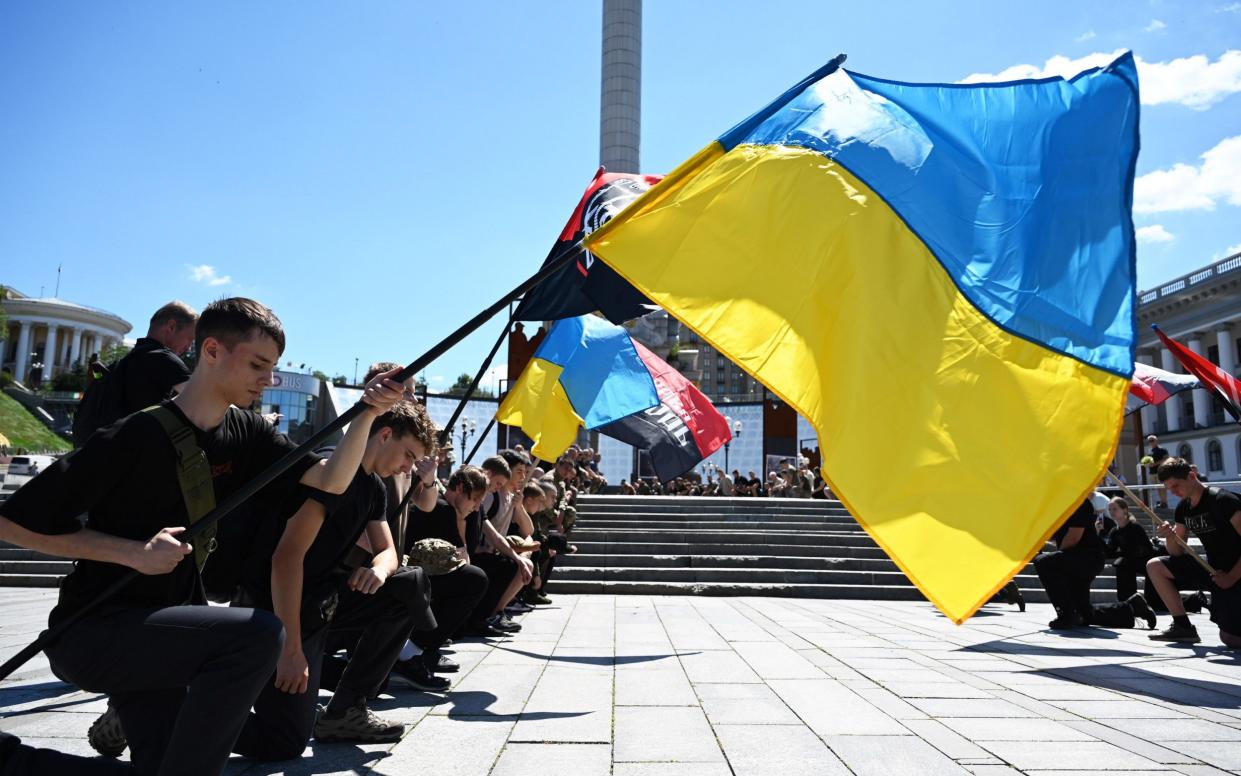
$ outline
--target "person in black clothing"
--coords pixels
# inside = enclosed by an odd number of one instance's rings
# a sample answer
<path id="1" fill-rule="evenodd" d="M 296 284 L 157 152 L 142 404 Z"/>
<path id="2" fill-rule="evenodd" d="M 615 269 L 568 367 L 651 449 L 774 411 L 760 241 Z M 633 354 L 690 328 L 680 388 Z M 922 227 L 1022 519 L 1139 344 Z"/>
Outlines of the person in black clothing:
<path id="1" fill-rule="evenodd" d="M 1145 576 L 1146 562 L 1157 553 L 1146 530 L 1130 511 L 1124 498 L 1118 497 L 1110 499 L 1108 506 L 1109 514 L 1117 527 L 1105 537 L 1105 555 L 1112 560 L 1115 571 L 1117 601 L 1125 601 L 1137 592 L 1137 579 Z"/>
<path id="2" fill-rule="evenodd" d="M 416 414 L 411 403 L 400 402 L 373 422 L 360 465 L 347 491 L 336 501 L 313 494 L 283 527 L 278 526 L 259 541 L 271 550 L 257 552 L 245 578 L 243 604 L 273 610 L 285 625 L 286 639 L 272 681 L 260 694 L 233 751 L 263 761 L 290 759 L 301 755 L 312 733 L 318 741 L 389 742 L 400 739 L 405 725 L 381 720 L 367 709 L 367 698 L 379 691 L 412 629 L 433 630 L 437 625 L 430 610 L 429 585 L 421 569 L 401 566 L 387 521 L 385 490 L 380 478 L 409 471 L 425 449 L 412 434 L 404 433 Z M 315 715 L 324 653 L 349 648 L 351 657 L 335 682 L 333 698 L 316 722 Z M 351 552 L 364 532 L 370 554 Z M 301 500 L 306 494 L 301 487 L 294 498 Z"/>
<path id="3" fill-rule="evenodd" d="M 1166 555 L 1150 559 L 1146 568 L 1152 584 L 1173 618 L 1173 624 L 1162 633 L 1150 635 L 1153 640 L 1192 643 L 1199 641 L 1197 630 L 1189 620 L 1179 594 L 1180 589 L 1205 589 L 1211 592 L 1211 619 L 1219 627 L 1221 641 L 1233 649 L 1241 648 L 1241 504 L 1241 496 L 1215 487 L 1205 487 L 1184 459 L 1174 458 L 1165 461 L 1157 470 L 1158 478 L 1172 494 L 1180 499 L 1175 511 L 1174 524 L 1162 523 L 1157 534 L 1165 540 Z M 1215 573 L 1208 573 L 1189 555 L 1181 544 L 1191 532 L 1201 541 L 1206 557 Z"/>
<path id="4" fill-rule="evenodd" d="M 171 441 L 156 417 L 139 412 L 95 434 L 81 449 L 61 459 L 0 506 L 0 540 L 47 554 L 79 560 L 64 582 L 48 623 L 55 625 L 133 569 L 142 574 L 106 603 L 89 612 L 70 632 L 46 649 L 53 673 L 87 691 L 109 693 L 129 740 L 134 768 L 141 774 L 220 774 L 250 707 L 275 666 L 283 640 L 283 625 L 270 611 L 206 606 L 192 547 L 178 539 L 188 520 Z M 271 373 L 285 346 L 280 320 L 267 308 L 253 300 L 234 298 L 217 301 L 205 310 L 197 326 L 197 367 L 177 399 L 165 405 L 190 429 L 211 466 L 217 504 L 295 446 L 260 417 L 232 405 L 247 406 L 271 383 Z M 286 478 L 327 493 L 343 493 L 358 467 L 371 421 L 401 398 L 404 388 L 382 375 L 366 387 L 363 400 L 371 407 L 358 417 L 329 461 L 307 457 L 291 468 Z M 15 762 L 30 752 L 7 741 L 8 754 Z"/>
<path id="5" fill-rule="evenodd" d="M 159 403 L 181 388 L 189 378 L 190 374 L 182 359 L 194 343 L 198 313 L 183 302 L 173 301 L 163 306 L 152 316 L 146 336 L 139 339 L 125 359 L 124 394 L 128 414 Z"/>

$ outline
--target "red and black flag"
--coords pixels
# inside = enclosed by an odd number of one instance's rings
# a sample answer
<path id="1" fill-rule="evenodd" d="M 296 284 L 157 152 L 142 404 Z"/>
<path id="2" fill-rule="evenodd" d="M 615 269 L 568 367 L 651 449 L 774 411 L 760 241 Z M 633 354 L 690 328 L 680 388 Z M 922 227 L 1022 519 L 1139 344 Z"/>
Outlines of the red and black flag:
<path id="1" fill-rule="evenodd" d="M 1188 371 L 1200 380 L 1202 385 L 1211 389 L 1236 421 L 1241 422 L 1241 382 L 1207 359 L 1165 335 L 1157 326 L 1153 326 L 1159 338 Z"/>
<path id="2" fill-rule="evenodd" d="M 660 400 L 659 405 L 630 415 L 597 428 L 601 433 L 649 452 L 652 465 L 659 479 L 666 482 L 688 471 L 731 439 L 731 433 L 726 420 L 699 389 L 676 370 L 634 339 L 633 344 L 652 377 Z"/>
<path id="3" fill-rule="evenodd" d="M 575 261 L 528 292 L 514 314 L 517 320 L 555 320 L 583 315 L 598 311 L 616 325 L 658 309 L 649 299 L 583 248 Z M 663 176 L 606 172 L 600 167 L 545 261 L 545 265 L 584 237 L 600 227 L 660 180 Z"/>

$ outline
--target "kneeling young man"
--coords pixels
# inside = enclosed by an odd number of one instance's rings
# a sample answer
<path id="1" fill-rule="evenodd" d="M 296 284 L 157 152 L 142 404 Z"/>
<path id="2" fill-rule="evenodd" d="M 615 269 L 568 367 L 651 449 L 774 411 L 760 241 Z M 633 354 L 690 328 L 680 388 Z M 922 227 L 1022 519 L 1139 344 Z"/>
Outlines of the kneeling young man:
<path id="1" fill-rule="evenodd" d="M 1152 584 L 1173 617 L 1173 624 L 1163 632 L 1149 636 L 1154 640 L 1191 643 L 1199 642 L 1197 630 L 1189 621 L 1179 590 L 1211 590 L 1211 619 L 1219 627 L 1221 642 L 1234 649 L 1241 648 L 1241 554 L 1241 497 L 1228 491 L 1204 485 L 1185 460 L 1172 457 L 1158 466 L 1157 477 L 1167 490 L 1180 499 L 1174 514 L 1174 524 L 1163 523 L 1157 532 L 1165 542 L 1166 555 L 1150 559 L 1146 568 Z M 1189 555 L 1181 544 L 1191 531 L 1202 542 L 1207 561 L 1216 571 L 1212 574 L 1207 572 Z"/>
<path id="2" fill-rule="evenodd" d="M 63 637 L 46 649 L 54 673 L 88 691 L 108 693 L 129 741 L 134 769 L 143 774 L 220 774 L 250 708 L 275 665 L 284 638 L 280 621 L 268 611 L 206 606 L 193 547 L 177 539 L 188 523 L 185 499 L 179 483 L 174 442 L 153 412 L 139 412 L 95 433 L 81 449 L 59 461 L 21 489 L 0 508 L 0 539 L 50 555 L 79 559 L 64 581 L 48 623 L 55 625 L 133 569 L 141 574 L 103 605 L 92 610 Z M 285 347 L 284 331 L 272 311 L 251 299 L 231 298 L 212 303 L 202 313 L 196 331 L 197 366 L 178 397 L 159 406 L 190 433 L 210 464 L 215 500 L 223 500 L 296 446 L 258 415 L 236 407 L 250 405 L 272 381 L 272 371 Z M 404 388 L 383 375 L 368 385 L 363 399 L 372 407 L 359 416 L 329 462 L 306 457 L 286 477 L 323 492 L 343 493 L 357 469 L 372 420 L 400 399 Z M 33 754 L 5 742 L 9 766 L 35 762 Z M 70 766 L 62 764 L 41 772 L 66 772 Z"/>
<path id="3" fill-rule="evenodd" d="M 283 528 L 272 554 L 258 553 L 244 583 L 245 604 L 274 610 L 284 624 L 287 636 L 273 679 L 261 692 L 233 751 L 260 760 L 281 760 L 300 756 L 312 734 L 319 741 L 384 742 L 399 740 L 405 726 L 384 721 L 369 711 L 366 700 L 379 691 L 412 629 L 434 629 L 436 624 L 429 605 L 429 586 L 421 569 L 401 567 L 387 521 L 385 494 L 381 478 L 411 471 L 423 445 L 411 431 L 416 413 L 408 402 L 400 402 L 373 423 L 357 473 L 346 492 L 337 500 L 315 496 L 307 499 Z M 316 707 L 324 653 L 348 647 L 351 657 L 337 681 L 332 699 L 316 721 Z M 370 562 L 351 569 L 345 564 L 363 531 L 371 549 Z"/>

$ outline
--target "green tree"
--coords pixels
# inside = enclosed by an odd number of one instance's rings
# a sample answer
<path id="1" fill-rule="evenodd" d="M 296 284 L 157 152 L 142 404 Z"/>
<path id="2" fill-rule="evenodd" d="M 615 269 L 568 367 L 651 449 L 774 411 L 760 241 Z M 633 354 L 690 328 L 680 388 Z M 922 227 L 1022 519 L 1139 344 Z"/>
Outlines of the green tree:
<path id="1" fill-rule="evenodd" d="M 331 378 L 325 373 L 320 370 L 314 370 L 312 374 L 314 377 L 322 382 L 330 382 Z"/>
<path id="2" fill-rule="evenodd" d="M 118 361 L 130 352 L 131 348 L 123 343 L 118 343 L 103 350 L 99 355 L 100 361 L 105 364 L 111 364 Z"/>
<path id="3" fill-rule="evenodd" d="M 462 373 L 445 393 L 451 396 L 464 396 L 472 381 L 473 376 L 467 373 Z M 479 385 L 472 394 L 472 398 L 492 398 L 493 394 L 488 390 Z"/>

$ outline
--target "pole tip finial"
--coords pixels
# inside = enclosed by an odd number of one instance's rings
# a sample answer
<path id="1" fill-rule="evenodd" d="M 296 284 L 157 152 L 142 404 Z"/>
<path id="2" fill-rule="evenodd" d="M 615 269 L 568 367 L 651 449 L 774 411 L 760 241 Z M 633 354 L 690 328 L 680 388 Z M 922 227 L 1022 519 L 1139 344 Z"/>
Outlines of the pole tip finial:
<path id="1" fill-rule="evenodd" d="M 1159 331 L 1159 327 L 1157 323 L 1152 323 L 1151 326 L 1152 330 L 1157 331 Z"/>

